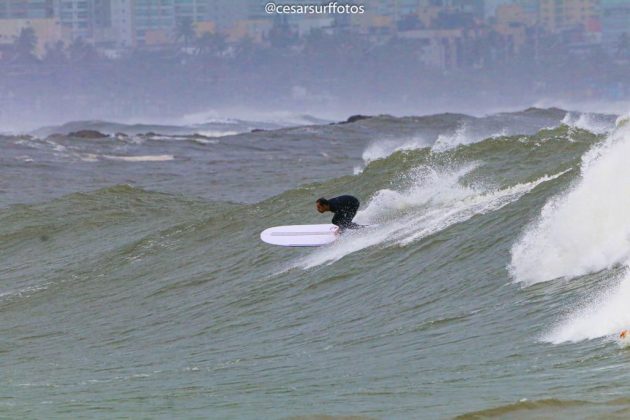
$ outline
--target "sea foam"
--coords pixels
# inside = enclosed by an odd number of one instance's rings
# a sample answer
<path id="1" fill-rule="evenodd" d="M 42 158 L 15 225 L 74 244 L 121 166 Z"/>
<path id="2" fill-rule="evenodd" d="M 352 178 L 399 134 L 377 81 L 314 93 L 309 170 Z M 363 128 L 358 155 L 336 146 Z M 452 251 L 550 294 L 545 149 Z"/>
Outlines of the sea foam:
<path id="1" fill-rule="evenodd" d="M 604 143 L 596 146 L 582 157 L 581 177 L 570 190 L 558 197 L 551 199 L 543 208 L 539 218 L 528 227 L 519 241 L 513 246 L 510 271 L 514 280 L 529 285 L 561 277 L 572 278 L 609 268 L 630 258 L 630 183 L 630 166 L 627 161 L 630 151 L 630 130 L 621 124 Z"/>
<path id="2" fill-rule="evenodd" d="M 619 281 L 612 287 L 583 302 L 577 309 L 562 319 L 546 334 L 541 339 L 556 344 L 569 341 L 573 342 L 607 336 L 616 336 L 621 346 L 625 346 L 629 340 L 618 338 L 620 332 L 630 327 L 630 289 L 630 272 L 626 271 Z"/>
<path id="3" fill-rule="evenodd" d="M 309 268 L 324 264 L 330 264 L 348 255 L 373 246 L 405 246 L 442 231 L 456 224 L 464 222 L 475 216 L 497 210 L 516 201 L 542 183 L 561 176 L 564 172 L 549 176 L 544 176 L 534 181 L 499 189 L 488 188 L 481 185 L 472 186 L 462 184 L 461 179 L 471 172 L 479 164 L 469 164 L 457 169 L 439 169 L 423 167 L 417 169 L 409 176 L 414 180 L 411 185 L 399 190 L 383 189 L 375 193 L 364 210 L 358 213 L 355 221 L 361 224 L 377 226 L 361 230 L 350 232 L 332 245 L 318 249 L 296 262 L 293 266 Z"/>
<path id="4" fill-rule="evenodd" d="M 604 134 L 612 130 L 615 125 L 601 115 L 590 113 L 578 113 L 568 112 L 562 121 L 563 124 L 573 127 L 589 131 L 596 134 Z"/>

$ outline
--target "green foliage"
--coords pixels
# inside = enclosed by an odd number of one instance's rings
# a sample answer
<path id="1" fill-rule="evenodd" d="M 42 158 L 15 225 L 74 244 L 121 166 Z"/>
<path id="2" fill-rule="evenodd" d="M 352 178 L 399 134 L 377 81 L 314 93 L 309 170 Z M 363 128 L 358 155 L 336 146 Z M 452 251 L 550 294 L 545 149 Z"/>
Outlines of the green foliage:
<path id="1" fill-rule="evenodd" d="M 32 27 L 27 27 L 22 29 L 19 35 L 14 42 L 14 46 L 16 54 L 19 59 L 35 59 L 34 53 L 37 43 L 37 37 L 35 32 Z"/>
<path id="2" fill-rule="evenodd" d="M 176 25 L 176 40 L 178 41 L 182 40 L 186 49 L 190 42 L 190 41 L 194 39 L 196 35 L 193 22 L 190 17 L 184 17 L 179 19 Z"/>
<path id="3" fill-rule="evenodd" d="M 218 55 L 222 53 L 227 47 L 227 42 L 225 36 L 221 34 L 205 32 L 196 40 L 196 44 L 197 50 L 200 55 Z"/>

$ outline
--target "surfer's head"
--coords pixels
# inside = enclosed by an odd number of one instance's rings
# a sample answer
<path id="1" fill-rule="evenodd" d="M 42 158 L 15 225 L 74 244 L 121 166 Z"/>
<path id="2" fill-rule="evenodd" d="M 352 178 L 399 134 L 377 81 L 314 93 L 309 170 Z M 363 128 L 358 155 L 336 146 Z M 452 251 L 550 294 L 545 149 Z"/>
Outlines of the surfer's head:
<path id="1" fill-rule="evenodd" d="M 323 213 L 330 210 L 330 205 L 327 199 L 323 198 L 319 198 L 316 202 L 316 208 L 318 212 Z"/>
<path id="2" fill-rule="evenodd" d="M 625 330 L 621 331 L 619 338 L 620 337 L 621 339 L 625 339 L 626 338 L 630 335 L 630 331 L 628 330 Z"/>

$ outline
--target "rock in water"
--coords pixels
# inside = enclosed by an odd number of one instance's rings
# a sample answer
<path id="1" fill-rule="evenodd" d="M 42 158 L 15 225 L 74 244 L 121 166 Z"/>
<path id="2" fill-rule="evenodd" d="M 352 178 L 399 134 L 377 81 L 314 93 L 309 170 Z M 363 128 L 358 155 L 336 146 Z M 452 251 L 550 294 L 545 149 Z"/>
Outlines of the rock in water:
<path id="1" fill-rule="evenodd" d="M 67 137 L 72 137 L 86 139 L 97 139 L 110 137 L 108 135 L 95 130 L 81 130 L 74 132 L 70 132 Z"/>
<path id="2" fill-rule="evenodd" d="M 347 120 L 336 123 L 331 123 L 331 125 L 336 125 L 347 124 L 356 122 L 372 118 L 372 116 L 363 115 L 359 114 L 357 114 L 349 117 Z"/>

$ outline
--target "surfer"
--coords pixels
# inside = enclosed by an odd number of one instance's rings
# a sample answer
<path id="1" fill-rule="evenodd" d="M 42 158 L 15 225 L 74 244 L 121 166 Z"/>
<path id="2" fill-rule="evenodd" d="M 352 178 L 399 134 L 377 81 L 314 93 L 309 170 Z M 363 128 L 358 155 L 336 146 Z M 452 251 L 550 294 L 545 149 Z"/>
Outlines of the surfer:
<path id="1" fill-rule="evenodd" d="M 363 227 L 351 221 L 355 216 L 360 205 L 359 200 L 355 197 L 348 195 L 342 195 L 331 199 L 319 198 L 316 202 L 316 208 L 318 212 L 323 213 L 329 211 L 333 212 L 334 216 L 332 220 L 332 224 L 339 226 L 339 230 L 342 231 L 346 229 L 357 229 Z"/>

